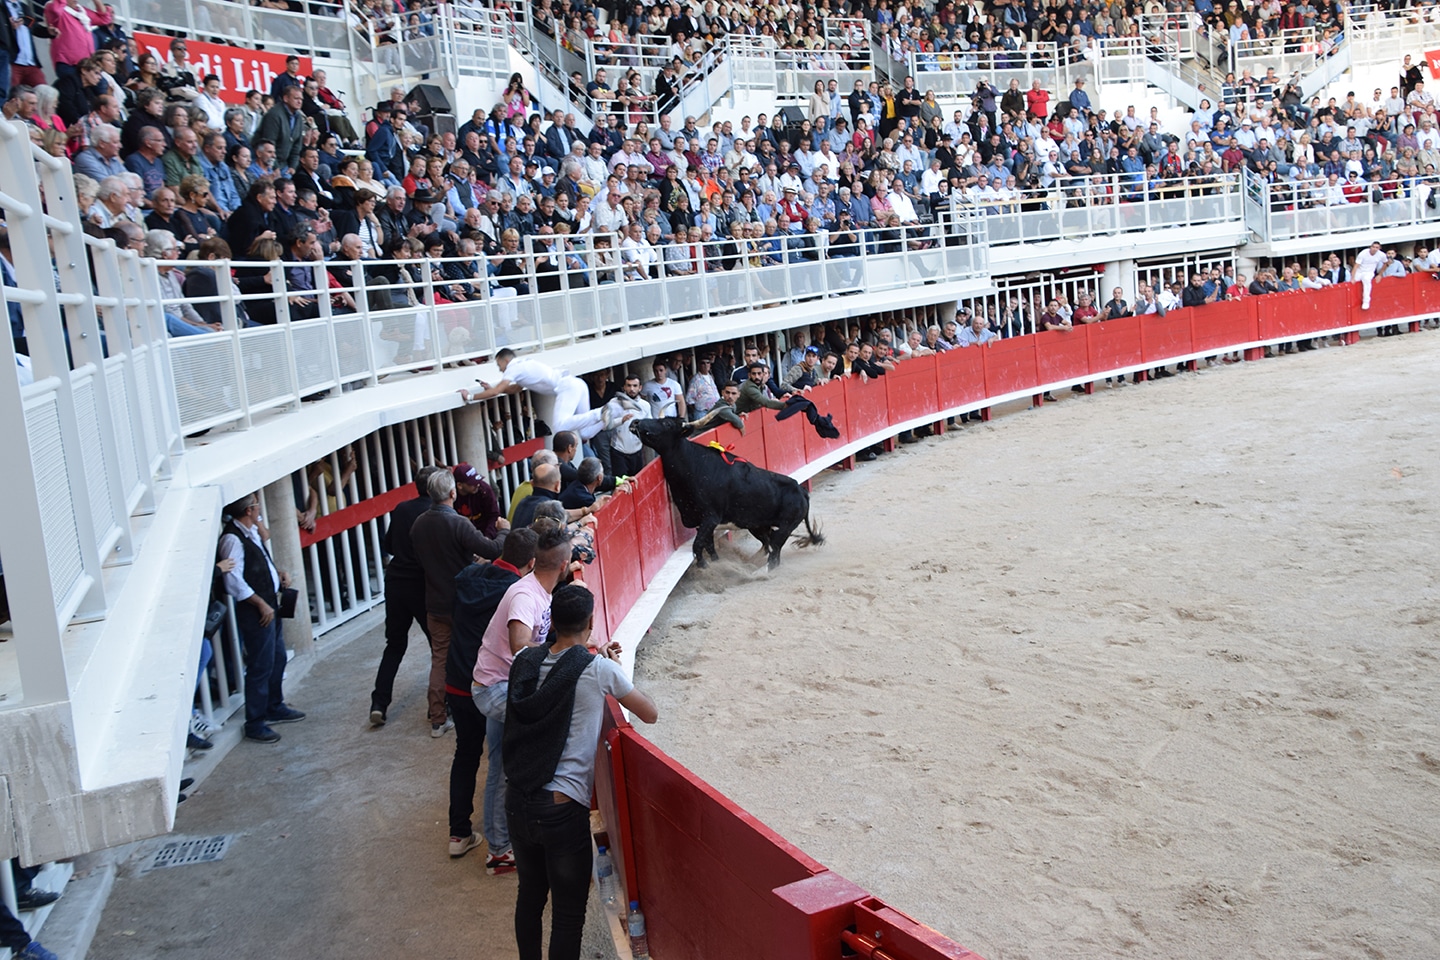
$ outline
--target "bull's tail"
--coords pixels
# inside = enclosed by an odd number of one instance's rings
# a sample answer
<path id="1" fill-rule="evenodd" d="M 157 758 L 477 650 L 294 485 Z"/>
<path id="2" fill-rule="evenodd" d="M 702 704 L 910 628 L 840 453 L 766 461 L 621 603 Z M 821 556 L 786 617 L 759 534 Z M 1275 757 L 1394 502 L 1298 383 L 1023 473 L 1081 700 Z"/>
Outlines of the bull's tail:
<path id="1" fill-rule="evenodd" d="M 812 524 L 811 518 L 807 515 L 804 522 L 806 535 L 796 539 L 795 547 L 800 548 L 811 546 L 820 546 L 824 544 L 825 539 L 818 521 Z"/>

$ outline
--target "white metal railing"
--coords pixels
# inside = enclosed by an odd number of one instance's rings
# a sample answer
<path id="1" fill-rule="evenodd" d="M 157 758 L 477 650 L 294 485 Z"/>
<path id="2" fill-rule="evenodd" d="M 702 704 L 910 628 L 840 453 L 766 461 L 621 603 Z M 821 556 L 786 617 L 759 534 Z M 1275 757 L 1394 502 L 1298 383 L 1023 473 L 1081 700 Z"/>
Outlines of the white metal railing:
<path id="1" fill-rule="evenodd" d="M 0 547 L 15 632 L 27 638 L 6 651 L 20 684 L 0 705 L 7 709 L 67 699 L 68 689 L 62 637 L 71 619 L 101 619 L 108 608 L 101 567 L 133 558 L 130 515 L 155 509 L 155 481 L 169 473 L 169 455 L 179 440 L 157 285 L 135 255 L 84 234 L 69 164 L 34 147 L 23 125 L 0 120 L 0 209 L 4 210 L 11 250 L 11 280 L 0 293 L 6 313 L 15 304 L 22 315 L 33 382 L 26 384 L 9 337 L 0 349 L 0 422 L 11 459 L 0 473 L 0 494 L 8 505 L 0 524 Z"/>
<path id="2" fill-rule="evenodd" d="M 1015 52 L 994 51 L 938 52 L 909 52 L 909 74 L 915 77 L 918 89 L 936 92 L 937 97 L 946 100 L 968 97 L 983 79 L 1000 91 L 1007 89 L 1012 79 L 1020 81 L 1021 90 L 1030 90 L 1033 80 L 1039 80 L 1043 88 L 1057 95 L 1068 90 L 1076 77 L 1090 74 L 1093 68 L 1083 58 L 1075 56 L 1069 48 L 1036 45 L 1031 49 Z"/>
<path id="3" fill-rule="evenodd" d="M 1135 18 L 1140 37 L 1149 43 L 1170 49 L 1176 59 L 1190 59 L 1195 56 L 1200 19 L 1193 11 L 1189 13 L 1173 13 L 1143 14 Z"/>
<path id="4" fill-rule="evenodd" d="M 222 0 L 115 0 L 116 15 L 131 28 L 154 32 L 174 31 L 194 39 L 216 38 L 222 42 L 241 46 L 270 44 L 285 49 L 302 49 L 312 53 L 337 59 L 349 57 L 352 51 L 349 34 L 353 32 L 344 6 L 321 0 L 308 4 L 308 12 L 292 12 Z"/>
<path id="5" fill-rule="evenodd" d="M 971 189 L 956 196 L 953 209 L 983 217 L 991 247 L 1061 239 L 1072 239 L 1212 224 L 1241 223 L 1241 178 L 1235 174 L 1165 180 L 1149 179 L 1143 173 L 1062 177 L 1047 189 L 999 191 Z"/>
<path id="6" fill-rule="evenodd" d="M 1248 71 L 1253 75 L 1262 75 L 1272 67 L 1280 78 L 1305 77 L 1336 50 L 1339 41 L 1328 37 L 1316 27 L 1280 31 L 1269 37 L 1243 40 L 1230 44 L 1230 71 L 1238 75 Z"/>
<path id="7" fill-rule="evenodd" d="M 438 34 L 441 44 L 441 54 L 453 83 L 461 76 L 478 77 L 502 83 L 511 75 L 510 60 L 511 20 L 493 10 L 477 6 L 455 7 L 445 3 L 436 9 Z"/>
<path id="8" fill-rule="evenodd" d="M 938 227 L 918 225 L 898 231 L 871 231 L 860 244 L 837 246 L 828 235 L 797 235 L 655 246 L 653 269 L 636 269 L 639 256 L 607 235 L 557 239 L 553 247 L 537 236 L 497 261 L 493 279 L 476 258 L 316 264 L 210 262 L 192 269 L 215 269 L 219 293 L 216 297 L 186 299 L 192 307 L 215 303 L 221 308 L 223 330 L 169 340 L 181 425 L 186 433 L 233 422 L 247 427 L 262 410 L 296 406 L 303 397 L 338 387 L 373 384 L 386 375 L 491 355 L 501 346 L 541 348 L 649 325 L 850 293 L 877 292 L 981 276 L 986 271 L 983 220 L 960 219 L 943 236 Z M 350 270 L 344 290 L 316 300 L 307 292 L 326 288 L 325 268 Z M 244 326 L 245 315 L 276 321 L 253 327 Z M 291 273 L 298 268 L 314 277 L 297 286 Z M 240 291 L 230 278 L 232 269 L 243 277 Z M 164 301 L 166 310 L 179 309 L 180 301 Z M 409 277 L 394 276 L 403 265 Z"/>
<path id="9" fill-rule="evenodd" d="M 778 48 L 768 51 L 775 64 L 775 91 L 777 103 L 800 103 L 809 99 L 817 82 L 827 85 L 834 80 L 842 97 L 851 91 L 856 81 L 866 85 L 875 78 L 870 48 L 867 44 L 857 47 L 806 51 Z"/>
<path id="10" fill-rule="evenodd" d="M 1253 193 L 1256 216 L 1263 213 L 1262 238 L 1272 242 L 1351 233 L 1367 234 L 1380 229 L 1440 223 L 1440 212 L 1429 205 L 1440 186 L 1440 178 L 1406 178 L 1377 182 L 1366 181 L 1361 187 L 1349 189 L 1324 177 L 1272 185 L 1254 178 L 1246 193 Z"/>
<path id="11" fill-rule="evenodd" d="M 1393 65 L 1398 55 L 1408 53 L 1420 60 L 1425 52 L 1440 46 L 1440 6 L 1427 4 L 1398 10 L 1362 9 L 1352 5 L 1346 12 L 1346 36 L 1353 64 L 1358 66 Z"/>

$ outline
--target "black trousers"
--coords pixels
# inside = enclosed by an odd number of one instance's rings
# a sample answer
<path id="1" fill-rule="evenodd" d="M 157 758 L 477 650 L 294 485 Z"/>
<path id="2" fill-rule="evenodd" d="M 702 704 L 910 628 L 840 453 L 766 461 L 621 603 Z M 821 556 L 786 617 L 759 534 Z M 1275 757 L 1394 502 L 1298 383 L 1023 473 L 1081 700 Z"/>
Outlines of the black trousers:
<path id="1" fill-rule="evenodd" d="M 0 902 L 0 945 L 9 949 L 17 954 L 25 949 L 32 940 L 19 920 L 4 904 Z"/>
<path id="2" fill-rule="evenodd" d="M 22 923 L 4 904 L 0 902 L 0 946 L 8 948 L 14 953 L 18 953 L 26 948 L 31 940 Z M 30 890 L 34 876 L 38 873 L 38 868 L 28 868 L 20 866 L 18 860 L 12 860 L 2 869 L 12 869 L 17 894 L 23 894 Z"/>
<path id="3" fill-rule="evenodd" d="M 450 836 L 460 838 L 470 837 L 473 829 L 472 819 L 479 766 L 486 735 L 486 718 L 481 714 L 472 697 L 447 691 L 446 700 L 453 721 L 456 740 L 450 775 L 450 797 L 449 810 Z"/>
<path id="4" fill-rule="evenodd" d="M 549 791 L 528 796 L 512 784 L 507 788 L 506 809 L 518 879 L 514 926 L 520 960 L 541 960 L 542 917 L 547 898 L 551 900 L 551 930 L 549 960 L 579 960 L 591 876 L 592 856 L 588 807 L 568 799 L 557 804 Z"/>
<path id="5" fill-rule="evenodd" d="M 643 449 L 632 454 L 619 451 L 612 449 L 610 456 L 613 468 L 612 475 L 617 477 L 624 476 L 636 476 L 644 465 L 643 454 Z"/>
<path id="6" fill-rule="evenodd" d="M 412 581 L 405 578 L 387 577 L 385 588 L 385 632 L 386 644 L 377 673 L 375 686 L 371 699 L 373 708 L 387 710 L 392 700 L 394 680 L 408 647 L 408 637 L 412 621 L 418 622 L 428 641 L 430 636 L 425 605 L 425 586 L 422 579 Z"/>

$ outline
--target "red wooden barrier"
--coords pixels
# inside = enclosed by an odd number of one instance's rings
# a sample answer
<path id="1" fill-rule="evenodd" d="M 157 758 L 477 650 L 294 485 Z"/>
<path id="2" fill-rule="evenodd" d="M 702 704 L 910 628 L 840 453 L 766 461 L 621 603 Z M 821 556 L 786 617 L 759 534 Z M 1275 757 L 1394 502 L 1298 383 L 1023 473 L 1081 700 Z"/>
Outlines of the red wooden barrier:
<path id="1" fill-rule="evenodd" d="M 983 361 L 986 396 L 993 397 L 1020 392 L 1028 392 L 1039 383 L 1034 337 L 1025 336 L 991 342 L 983 351 Z"/>
<path id="2" fill-rule="evenodd" d="M 634 502 L 634 523 L 643 586 L 647 588 L 674 550 L 674 533 L 672 525 L 669 491 L 658 463 L 641 471 L 628 495 Z M 602 522 L 608 522 L 608 511 L 600 517 Z"/>
<path id="3" fill-rule="evenodd" d="M 937 361 L 938 395 L 940 409 L 951 409 L 986 398 L 985 368 L 985 357 L 988 347 L 971 347 L 947 351 L 940 355 Z"/>
<path id="4" fill-rule="evenodd" d="M 596 548 L 601 575 L 598 588 L 604 591 L 606 623 L 609 633 L 613 634 L 643 591 L 644 584 L 641 564 L 635 562 L 639 548 L 635 515 L 635 497 L 621 496 L 612 499 L 600 514 Z M 657 463 L 641 472 L 659 472 Z"/>
<path id="5" fill-rule="evenodd" d="M 1259 339 L 1256 328 L 1256 315 L 1253 301 L 1248 298 L 1239 300 L 1230 300 L 1192 309 L 1192 343 L 1194 351 L 1211 350 L 1225 352 L 1237 345 Z"/>
<path id="6" fill-rule="evenodd" d="M 1089 359 L 1091 373 L 1101 373 L 1122 367 L 1136 365 L 1144 361 L 1140 329 L 1142 317 L 1128 317 L 1088 325 Z"/>
<path id="7" fill-rule="evenodd" d="M 819 437 L 813 429 L 806 428 L 802 431 L 805 462 L 812 463 L 822 459 L 830 452 L 848 443 L 850 438 L 844 383 L 838 380 L 833 380 L 812 390 L 810 397 L 822 415 L 829 415 L 840 434 L 839 438 L 831 440 Z"/>
<path id="8" fill-rule="evenodd" d="M 1428 275 L 1417 274 L 1412 277 L 1414 285 L 1414 299 L 1416 312 L 1434 315 L 1440 314 L 1440 280 Z"/>
<path id="9" fill-rule="evenodd" d="M 826 869 L 630 729 L 621 728 L 617 742 L 622 751 L 625 793 L 628 798 L 630 842 L 634 852 L 634 879 L 641 893 L 652 955 L 667 958 L 747 957 L 756 960 L 794 960 L 794 956 L 777 951 L 789 912 L 773 893 L 774 889 L 821 873 Z"/>
<path id="10" fill-rule="evenodd" d="M 1089 342 L 1092 329 L 1099 329 L 1097 324 L 1082 324 L 1069 331 L 1048 331 L 1035 334 L 1036 347 L 1037 383 L 1046 384 L 1076 378 L 1084 377 L 1090 373 Z"/>
<path id="11" fill-rule="evenodd" d="M 1165 359 L 1193 353 L 1192 316 L 1195 308 L 1181 308 L 1163 315 L 1147 315 L 1142 318 L 1139 325 L 1142 348 L 1142 356 L 1147 364 L 1157 365 Z"/>
<path id="12" fill-rule="evenodd" d="M 751 431 L 763 430 L 763 439 L 768 470 L 790 475 L 807 463 L 805 452 L 805 434 L 814 432 L 805 414 L 795 414 L 782 421 L 776 420 L 776 411 L 763 410 L 751 415 L 748 420 L 747 429 Z"/>
<path id="13" fill-rule="evenodd" d="M 1286 337 L 1303 338 L 1315 331 L 1324 328 L 1324 321 L 1316 308 L 1316 302 L 1319 298 L 1302 291 L 1296 291 L 1246 299 L 1241 301 L 1255 312 L 1259 340 Z M 1337 306 L 1332 303 L 1331 310 Z"/>
<path id="14" fill-rule="evenodd" d="M 858 377 L 846 376 L 844 380 L 846 414 L 851 437 L 858 437 L 882 431 L 889 425 L 890 419 L 887 406 L 886 377 L 874 378 L 863 384 Z"/>
<path id="15" fill-rule="evenodd" d="M 883 377 L 889 414 L 889 423 L 896 424 L 932 413 L 938 408 L 937 357 L 931 356 L 916 358 L 899 363 L 896 368 Z"/>
<path id="16" fill-rule="evenodd" d="M 592 632 L 592 642 L 598 646 L 609 642 L 612 636 L 606 605 L 606 594 L 603 581 L 604 577 L 603 562 L 597 551 L 596 559 L 580 572 L 580 579 L 592 592 L 595 598 L 594 621 Z M 617 622 L 624 619 L 622 615 Z"/>
<path id="17" fill-rule="evenodd" d="M 1359 283 L 1347 283 L 1327 287 L 1313 293 L 1312 298 L 1315 314 L 1313 330 L 1330 329 L 1346 326 L 1352 323 L 1362 322 L 1360 307 L 1362 292 Z"/>
<path id="18" fill-rule="evenodd" d="M 1399 278 L 1387 278 L 1374 283 L 1372 287 L 1371 307 L 1369 311 L 1357 313 L 1357 321 L 1375 319 L 1389 319 L 1413 316 L 1416 312 L 1414 277 L 1408 276 Z"/>

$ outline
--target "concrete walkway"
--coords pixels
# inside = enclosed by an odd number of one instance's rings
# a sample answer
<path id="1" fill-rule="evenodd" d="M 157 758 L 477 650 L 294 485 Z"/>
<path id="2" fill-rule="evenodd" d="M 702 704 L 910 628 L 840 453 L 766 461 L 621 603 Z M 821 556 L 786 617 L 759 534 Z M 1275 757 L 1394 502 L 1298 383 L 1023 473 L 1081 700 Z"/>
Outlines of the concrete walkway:
<path id="1" fill-rule="evenodd" d="M 297 683 L 287 683 L 286 700 L 309 715 L 304 722 L 278 727 L 284 738 L 277 746 L 240 742 L 191 789 L 190 799 L 178 807 L 174 835 L 137 845 L 122 863 L 88 955 L 95 960 L 275 958 L 291 959 L 414 956 L 432 960 L 515 959 L 512 923 L 516 876 L 487 876 L 484 846 L 453 862 L 447 856 L 448 779 L 454 734 L 432 740 L 424 712 L 429 649 L 417 628 L 399 675 L 388 726 L 372 730 L 368 722 L 369 695 L 384 639 L 378 624 L 353 640 L 323 643 L 320 657 Z M 169 840 L 235 834 L 224 860 L 139 872 L 156 849 Z M 584 956 L 589 960 L 615 956 L 592 895 Z M 237 739 L 242 717 L 230 719 L 222 736 Z M 477 789 L 475 823 L 480 823 L 481 791 Z"/>

